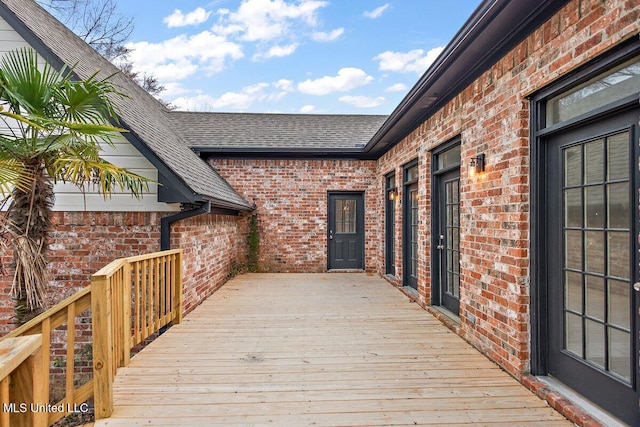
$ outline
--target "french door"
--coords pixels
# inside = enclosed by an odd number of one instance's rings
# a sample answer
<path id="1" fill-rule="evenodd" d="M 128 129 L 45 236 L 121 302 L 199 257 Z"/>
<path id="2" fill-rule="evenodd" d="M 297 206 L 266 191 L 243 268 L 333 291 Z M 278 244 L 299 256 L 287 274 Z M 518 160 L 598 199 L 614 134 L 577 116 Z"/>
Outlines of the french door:
<path id="1" fill-rule="evenodd" d="M 637 278 L 637 176 L 637 160 L 634 147 L 638 142 L 638 124 L 640 108 L 557 134 L 544 140 L 546 164 L 545 181 L 546 253 L 548 373 L 631 425 L 640 425 L 638 370 L 638 293 L 634 288 Z"/>
<path id="2" fill-rule="evenodd" d="M 434 279 L 437 283 L 435 289 L 437 293 L 435 302 L 457 315 L 459 314 L 460 296 L 460 182 L 459 168 L 457 168 L 441 174 L 436 175 L 437 195 L 435 210 L 436 215 L 435 238 L 436 253 L 435 251 Z"/>

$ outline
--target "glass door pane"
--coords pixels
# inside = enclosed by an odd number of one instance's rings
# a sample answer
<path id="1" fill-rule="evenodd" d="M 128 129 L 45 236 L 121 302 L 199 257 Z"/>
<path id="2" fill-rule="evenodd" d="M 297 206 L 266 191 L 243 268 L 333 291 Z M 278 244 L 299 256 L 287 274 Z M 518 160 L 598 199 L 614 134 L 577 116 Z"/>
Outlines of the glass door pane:
<path id="1" fill-rule="evenodd" d="M 563 240 L 564 332 L 564 347 L 565 351 L 599 369 L 629 383 L 632 379 L 630 295 L 631 277 L 630 257 L 631 249 L 631 225 L 629 157 L 629 132 L 625 131 L 606 137 L 580 143 L 563 149 Z"/>

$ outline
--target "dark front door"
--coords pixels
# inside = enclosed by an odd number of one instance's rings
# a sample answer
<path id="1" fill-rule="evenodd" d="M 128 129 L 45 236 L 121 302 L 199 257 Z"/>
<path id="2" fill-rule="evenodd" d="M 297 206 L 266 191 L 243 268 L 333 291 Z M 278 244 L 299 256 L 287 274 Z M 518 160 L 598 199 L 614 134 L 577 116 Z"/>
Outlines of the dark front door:
<path id="1" fill-rule="evenodd" d="M 328 269 L 364 269 L 364 195 L 360 193 L 330 193 L 328 197 Z"/>
<path id="2" fill-rule="evenodd" d="M 418 272 L 418 233 L 419 229 L 418 214 L 418 184 L 415 183 L 405 186 L 404 207 L 405 214 L 404 219 L 404 261 L 403 265 L 404 269 L 404 285 L 417 290 Z"/>
<path id="3" fill-rule="evenodd" d="M 460 184 L 459 168 L 437 175 L 436 217 L 437 224 L 435 228 L 435 245 L 436 249 L 435 258 L 437 271 L 434 277 L 437 281 L 436 286 L 440 305 L 457 315 L 459 314 L 460 289 L 460 199 Z"/>
<path id="4" fill-rule="evenodd" d="M 637 251 L 635 224 L 637 220 L 637 159 L 633 149 L 638 140 L 638 124 L 640 110 L 636 109 L 549 137 L 544 143 L 546 160 L 545 187 L 541 202 L 546 204 L 546 253 L 548 372 L 566 384 L 631 425 L 640 425 L 638 381 L 638 295 L 633 286 L 636 281 Z"/>
<path id="5" fill-rule="evenodd" d="M 396 272 L 395 263 L 395 205 L 398 192 L 395 186 L 395 173 L 386 178 L 385 205 L 385 273 L 388 275 L 395 276 Z"/>

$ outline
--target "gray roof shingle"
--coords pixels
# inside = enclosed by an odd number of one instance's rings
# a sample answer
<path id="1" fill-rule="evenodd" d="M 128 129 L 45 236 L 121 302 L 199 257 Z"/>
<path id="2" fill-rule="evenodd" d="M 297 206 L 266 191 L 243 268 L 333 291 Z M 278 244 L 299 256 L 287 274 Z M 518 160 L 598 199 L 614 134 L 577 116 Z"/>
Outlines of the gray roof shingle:
<path id="1" fill-rule="evenodd" d="M 384 122 L 388 116 L 376 115 L 341 115 L 220 113 L 183 112 L 173 111 L 167 115 L 175 128 L 183 137 L 189 146 L 199 149 L 235 149 L 239 151 L 246 149 L 269 149 L 348 150 L 359 151 L 369 141 Z"/>
<path id="2" fill-rule="evenodd" d="M 180 135 L 173 131 L 166 119 L 166 108 L 138 85 L 122 74 L 119 70 L 32 0 L 0 0 L 4 8 L 3 16 L 15 26 L 21 22 L 25 27 L 17 29 L 36 49 L 44 58 L 54 63 L 58 60 L 71 65 L 77 64 L 74 71 L 81 78 L 87 78 L 98 70 L 105 77 L 113 74 L 111 81 L 130 97 L 124 99 L 115 99 L 123 125 L 157 156 L 154 163 L 158 168 L 158 161 L 164 165 L 197 196 L 212 200 L 216 206 L 239 209 L 250 209 L 250 204 L 245 200 L 212 168 L 201 159 L 189 148 Z M 16 20 L 6 13 L 7 11 L 16 16 Z M 25 28 L 29 34 L 24 33 Z"/>

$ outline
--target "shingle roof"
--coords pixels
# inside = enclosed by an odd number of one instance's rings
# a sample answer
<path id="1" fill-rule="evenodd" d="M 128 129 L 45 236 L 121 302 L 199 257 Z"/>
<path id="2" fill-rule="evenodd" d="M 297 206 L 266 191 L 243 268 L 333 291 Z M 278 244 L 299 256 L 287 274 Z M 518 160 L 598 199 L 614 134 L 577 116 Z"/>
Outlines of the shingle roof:
<path id="1" fill-rule="evenodd" d="M 188 191 L 192 192 L 193 202 L 200 198 L 212 200 L 215 206 L 237 209 L 247 209 L 251 206 L 220 176 L 191 150 L 179 135 L 172 130 L 166 119 L 166 109 L 156 100 L 128 78 L 121 74 L 119 70 L 38 5 L 32 0 L 0 0 L 0 12 L 44 58 L 53 63 L 77 64 L 74 71 L 81 78 L 87 78 L 100 68 L 102 76 L 114 75 L 110 80 L 120 87 L 130 98 L 116 100 L 123 126 L 131 131 L 131 136 L 137 136 L 140 142 L 145 145 L 156 158 L 150 160 L 163 173 L 175 173 L 174 178 L 186 185 Z M 8 15 L 7 11 L 14 15 L 17 20 Z"/>
<path id="2" fill-rule="evenodd" d="M 340 149 L 360 151 L 385 121 L 388 116 L 376 115 L 340 115 L 220 113 L 181 112 L 173 111 L 168 114 L 170 120 L 186 141 L 189 146 L 199 149 L 256 149 L 272 149 L 279 148 L 286 149 L 333 150 Z"/>

